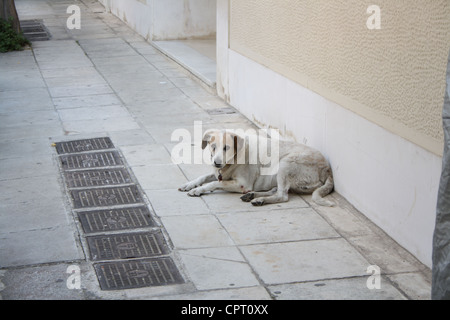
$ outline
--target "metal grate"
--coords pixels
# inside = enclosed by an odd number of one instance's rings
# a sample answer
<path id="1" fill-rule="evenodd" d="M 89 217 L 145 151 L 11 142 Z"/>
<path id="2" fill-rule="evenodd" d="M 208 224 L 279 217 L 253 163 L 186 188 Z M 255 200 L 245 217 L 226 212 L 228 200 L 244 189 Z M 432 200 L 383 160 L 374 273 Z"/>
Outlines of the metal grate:
<path id="1" fill-rule="evenodd" d="M 42 41 L 49 40 L 50 38 L 50 34 L 43 22 L 43 20 L 39 19 L 36 19 L 32 20 L 26 20 L 20 21 L 20 24 L 23 35 L 31 42 L 36 41 Z"/>
<path id="2" fill-rule="evenodd" d="M 108 188 L 99 188 L 83 190 L 71 190 L 71 194 L 75 209 L 99 207 L 107 207 L 116 205 L 135 204 L 142 202 L 142 198 L 138 189 L 135 185 L 130 185 L 132 186 Z"/>
<path id="3" fill-rule="evenodd" d="M 149 257 L 159 256 L 167 254 L 169 252 L 161 232 L 148 232 L 144 233 L 132 233 L 108 235 L 90 236 L 86 237 L 90 252 L 91 259 L 95 261 L 104 260 L 110 260 L 125 259 Z"/>
<path id="4" fill-rule="evenodd" d="M 60 156 L 60 160 L 62 165 L 63 170 L 71 170 L 104 167 L 124 165 L 117 151 L 108 151 L 106 152 L 75 154 Z"/>
<path id="5" fill-rule="evenodd" d="M 71 171 L 67 171 L 64 173 L 68 187 L 69 188 L 95 187 L 102 186 L 108 186 L 124 184 L 128 184 L 132 182 L 131 178 L 127 170 L 123 168 L 111 169 L 106 169 L 93 170 Z"/>
<path id="6" fill-rule="evenodd" d="M 103 232 L 127 229 L 143 228 L 148 227 L 154 227 L 155 223 L 151 218 L 149 209 L 145 206 L 140 207 L 126 208 L 103 210 L 82 212 L 78 212 L 78 216 L 83 229 L 86 234 L 98 232 Z"/>
<path id="7" fill-rule="evenodd" d="M 211 115 L 215 115 L 230 114 L 235 114 L 236 112 L 236 110 L 234 108 L 230 107 L 222 107 L 224 108 L 220 108 L 210 109 L 206 111 Z"/>
<path id="8" fill-rule="evenodd" d="M 56 149 L 58 154 L 77 153 L 81 152 L 102 150 L 115 148 L 109 137 L 103 137 L 101 138 L 85 139 L 81 140 L 69 141 L 56 143 Z"/>
<path id="9" fill-rule="evenodd" d="M 169 257 L 170 249 L 166 242 L 162 232 L 153 219 L 137 184 L 133 180 L 119 153 L 115 148 L 109 137 L 98 138 L 59 142 L 55 144 L 67 186 L 73 202 L 73 207 L 77 214 L 85 235 L 89 253 L 92 261 L 98 261 L 93 264 L 102 290 L 117 290 L 185 283 L 173 260 Z M 120 230 L 128 230 L 127 233 L 116 233 Z"/>
<path id="10" fill-rule="evenodd" d="M 185 283 L 171 258 L 167 257 L 159 257 L 161 258 L 144 259 L 115 262 L 101 263 L 93 264 L 102 290 L 116 290 L 136 288 L 177 284 Z"/>

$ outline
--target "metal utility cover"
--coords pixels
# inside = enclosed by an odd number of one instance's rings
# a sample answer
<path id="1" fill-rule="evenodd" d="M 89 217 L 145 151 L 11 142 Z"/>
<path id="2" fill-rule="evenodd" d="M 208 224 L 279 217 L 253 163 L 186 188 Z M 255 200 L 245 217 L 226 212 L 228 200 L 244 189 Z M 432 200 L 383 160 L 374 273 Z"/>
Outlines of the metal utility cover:
<path id="1" fill-rule="evenodd" d="M 138 189 L 135 185 L 131 185 L 124 187 L 100 188 L 80 190 L 71 190 L 71 194 L 74 204 L 74 208 L 77 209 L 97 207 L 107 207 L 117 205 L 142 203 L 142 197 Z"/>
<path id="2" fill-rule="evenodd" d="M 78 212 L 78 216 L 82 226 L 83 230 L 86 234 L 98 232 L 103 232 L 127 229 L 154 227 L 155 223 L 151 218 L 149 209 L 145 206 L 140 207 L 124 208 L 92 211 L 82 212 Z"/>
<path id="3" fill-rule="evenodd" d="M 133 233 L 92 236 L 86 237 L 89 248 L 91 259 L 95 261 L 106 260 L 128 259 L 160 256 L 168 253 L 169 249 L 165 243 L 164 237 L 160 231 L 155 232 Z"/>
<path id="4" fill-rule="evenodd" d="M 235 114 L 236 112 L 236 110 L 234 108 L 230 107 L 224 107 L 222 108 L 210 109 L 206 111 L 211 115 L 215 115 L 230 114 Z"/>
<path id="5" fill-rule="evenodd" d="M 20 21 L 21 30 L 26 38 L 30 41 L 43 41 L 48 40 L 50 39 L 50 35 L 42 20 L 40 19 L 36 19 L 32 20 L 26 20 Z"/>
<path id="6" fill-rule="evenodd" d="M 56 149 L 58 154 L 77 153 L 89 151 L 95 151 L 100 150 L 113 149 L 114 145 L 109 137 L 103 137 L 99 138 L 88 139 L 69 141 L 56 143 Z"/>
<path id="7" fill-rule="evenodd" d="M 161 258 L 144 259 L 116 262 L 101 263 L 93 264 L 102 290 L 117 290 L 156 286 L 179 284 L 184 283 L 183 279 L 172 259 L 168 257 L 159 257 Z"/>
<path id="8" fill-rule="evenodd" d="M 71 170 L 93 168 L 106 167 L 124 165 L 117 151 L 107 151 L 105 152 L 74 154 L 60 156 L 60 160 L 62 165 L 63 170 Z"/>
<path id="9" fill-rule="evenodd" d="M 96 187 L 103 186 L 117 185 L 124 184 L 128 184 L 132 182 L 131 178 L 127 170 L 123 168 L 109 169 L 90 170 L 72 171 L 68 171 L 64 172 L 65 177 L 68 188 Z"/>

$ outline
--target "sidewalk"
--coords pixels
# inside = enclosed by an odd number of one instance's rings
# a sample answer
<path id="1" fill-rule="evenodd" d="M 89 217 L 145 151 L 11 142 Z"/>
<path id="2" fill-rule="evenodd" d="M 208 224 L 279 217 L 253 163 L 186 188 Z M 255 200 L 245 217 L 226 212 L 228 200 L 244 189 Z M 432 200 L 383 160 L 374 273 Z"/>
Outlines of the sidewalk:
<path id="1" fill-rule="evenodd" d="M 332 208 L 319 207 L 310 202 L 310 196 L 291 195 L 288 203 L 255 208 L 241 201 L 238 194 L 212 193 L 196 199 L 176 190 L 180 185 L 211 169 L 202 165 L 173 164 L 170 151 L 178 143 L 170 141 L 173 130 L 184 128 L 193 133 L 194 121 L 202 121 L 203 128 L 257 128 L 239 113 L 223 113 L 218 109 L 230 107 L 175 63 L 168 59 L 94 0 L 77 1 L 81 9 L 82 29 L 66 30 L 66 8 L 75 1 L 15 0 L 21 20 L 42 19 L 52 35 L 52 40 L 33 43 L 33 50 L 0 54 L 0 297 L 4 299 L 347 299 L 430 299 L 430 270 L 397 244 L 335 192 L 331 196 L 338 205 Z M 170 254 L 184 280 L 181 284 L 108 291 L 101 290 L 84 231 L 80 225 L 61 172 L 60 159 L 52 143 L 108 136 L 143 194 L 152 216 L 169 245 Z M 381 272 L 380 289 L 367 289 L 367 267 L 377 265 Z M 78 267 L 82 288 L 68 289 L 68 266 Z"/>

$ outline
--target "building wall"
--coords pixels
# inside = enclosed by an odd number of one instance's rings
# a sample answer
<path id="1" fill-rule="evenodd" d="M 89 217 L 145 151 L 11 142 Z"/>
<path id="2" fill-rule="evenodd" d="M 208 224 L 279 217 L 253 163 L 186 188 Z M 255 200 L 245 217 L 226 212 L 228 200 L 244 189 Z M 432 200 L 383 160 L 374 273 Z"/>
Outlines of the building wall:
<path id="1" fill-rule="evenodd" d="M 151 41 L 162 40 L 205 38 L 215 37 L 216 31 L 216 2 L 209 0 L 106 0 L 99 0 L 109 11 L 125 22 L 142 36 Z"/>
<path id="2" fill-rule="evenodd" d="M 437 196 L 443 150 L 441 117 L 445 83 L 445 65 L 450 43 L 449 1 L 407 1 L 377 1 L 381 9 L 381 30 L 369 30 L 366 26 L 368 6 L 373 3 L 359 0 L 345 1 L 313 0 L 309 1 L 269 0 L 218 0 L 217 23 L 218 75 L 217 84 L 218 94 L 248 117 L 263 127 L 279 128 L 284 137 L 315 147 L 329 159 L 335 176 L 335 189 L 399 243 L 427 265 L 431 267 L 431 255 Z"/>
<path id="3" fill-rule="evenodd" d="M 263 65 L 308 88 L 396 134 L 409 140 L 438 155 L 442 154 L 443 134 L 441 124 L 441 116 L 445 83 L 445 65 L 450 45 L 450 1 L 446 0 L 303 0 L 230 0 L 230 48 L 235 51 Z M 372 14 L 367 12 L 368 7 L 375 4 L 380 8 L 380 29 L 369 29 L 366 24 Z"/>

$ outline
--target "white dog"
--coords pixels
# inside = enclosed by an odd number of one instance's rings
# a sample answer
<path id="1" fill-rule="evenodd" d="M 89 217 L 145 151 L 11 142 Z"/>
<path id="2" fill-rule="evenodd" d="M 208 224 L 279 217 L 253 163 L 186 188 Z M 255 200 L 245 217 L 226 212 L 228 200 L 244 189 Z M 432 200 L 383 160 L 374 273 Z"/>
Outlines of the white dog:
<path id="1" fill-rule="evenodd" d="M 307 146 L 296 143 L 279 140 L 278 165 L 278 173 L 270 175 L 261 175 L 264 167 L 259 161 L 254 164 L 249 163 L 251 145 L 249 148 L 249 142 L 253 141 L 247 136 L 243 137 L 234 133 L 209 129 L 203 136 L 202 148 L 210 147 L 212 164 L 215 168 L 215 172 L 211 174 L 202 176 L 181 186 L 179 191 L 188 191 L 188 196 L 200 196 L 207 192 L 211 192 L 217 189 L 230 192 L 243 193 L 242 200 L 256 206 L 267 204 L 284 202 L 288 201 L 288 191 L 303 194 L 312 194 L 313 201 L 320 205 L 333 207 L 333 203 L 323 198 L 332 191 L 334 186 L 332 173 L 330 165 L 320 152 Z M 259 139 L 267 139 L 265 146 L 271 146 L 270 138 L 259 137 Z M 239 156 L 245 156 L 244 161 L 238 161 Z"/>

